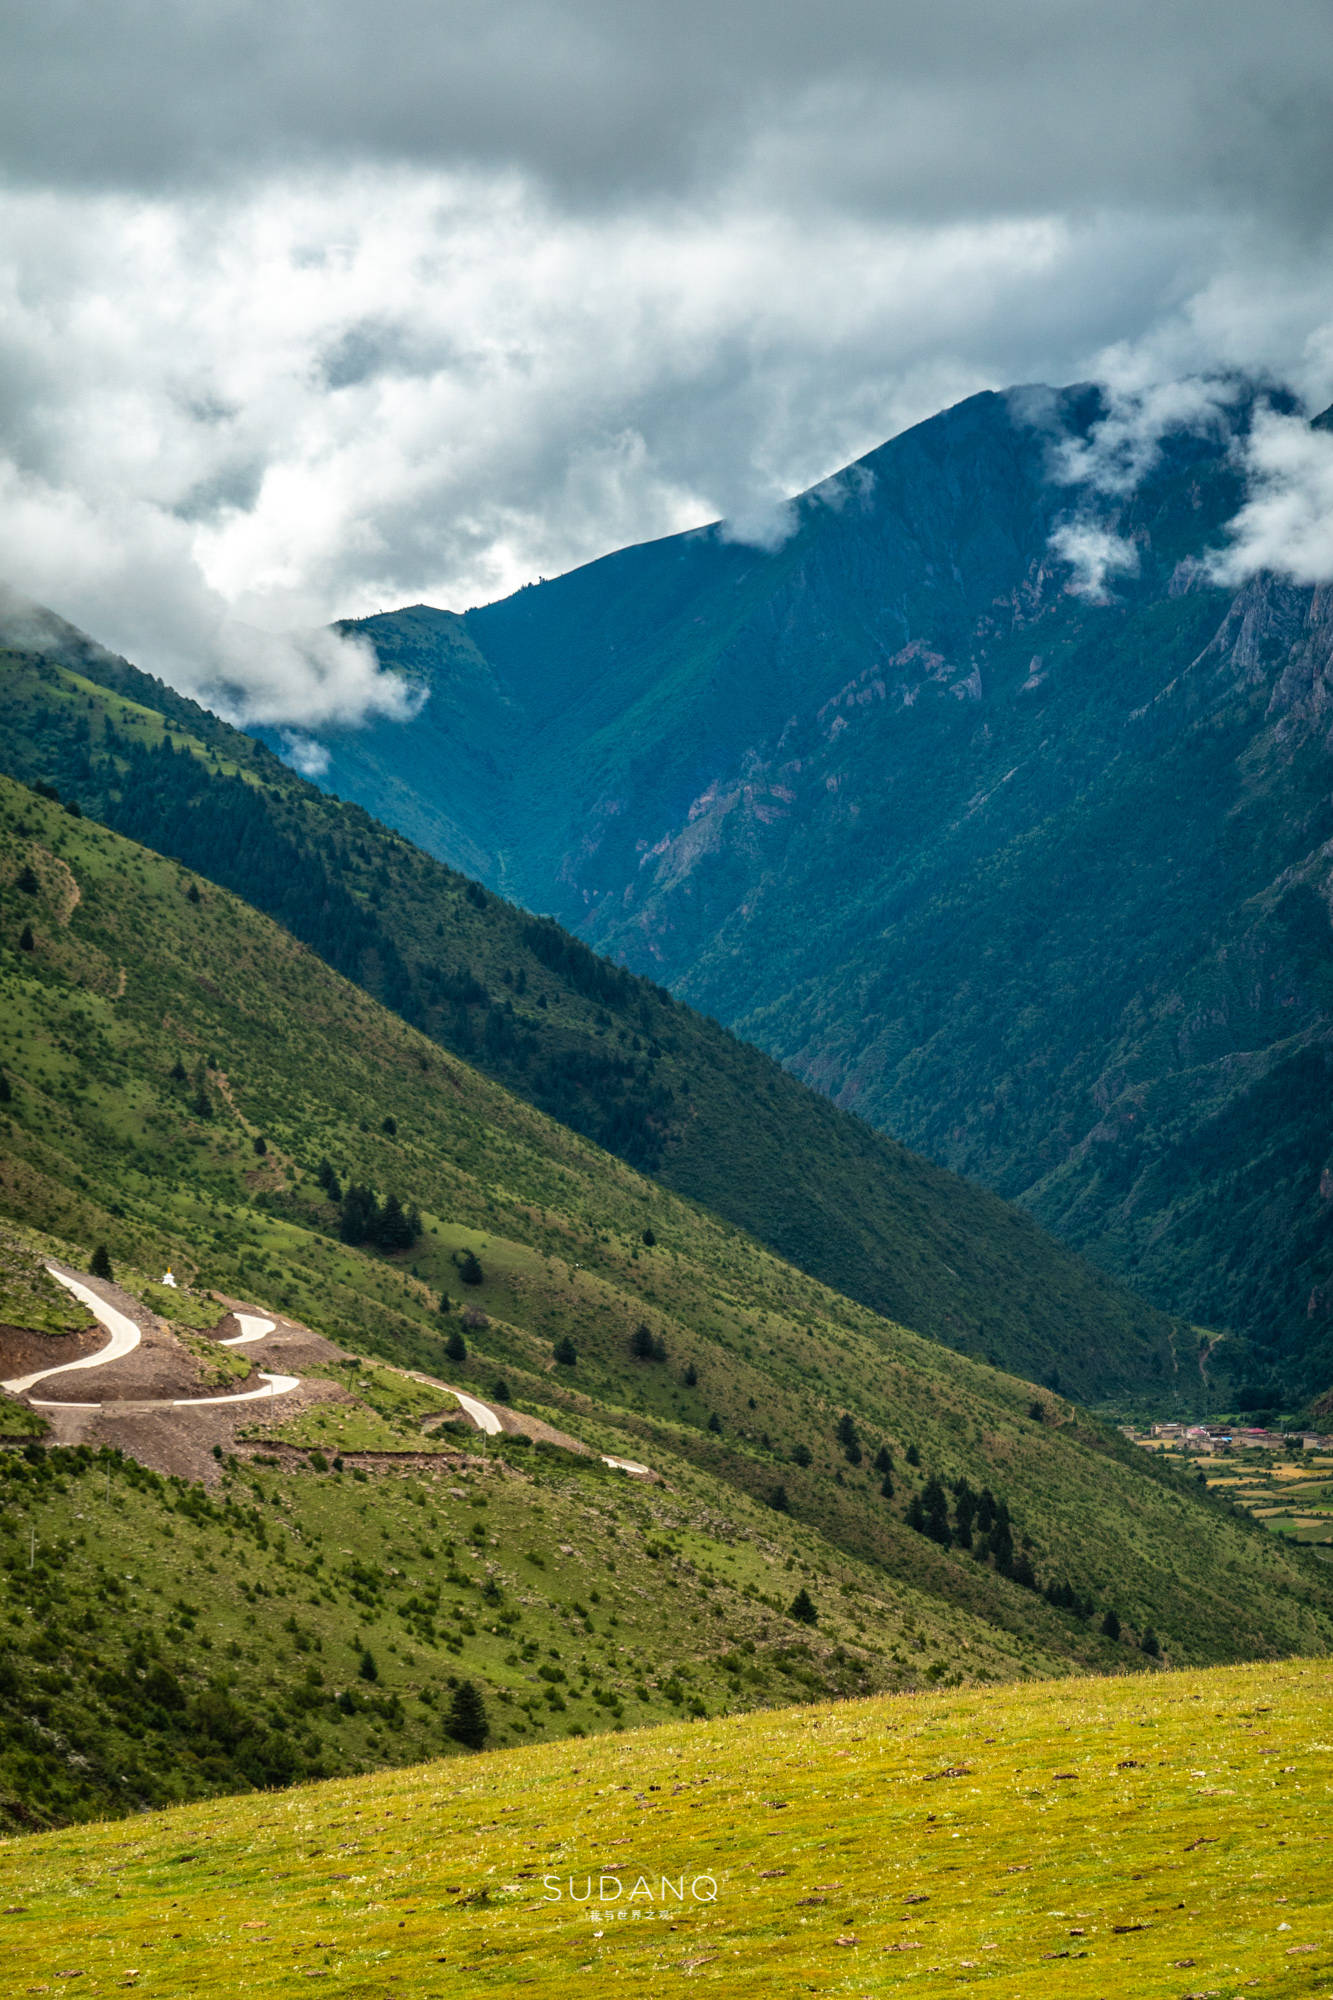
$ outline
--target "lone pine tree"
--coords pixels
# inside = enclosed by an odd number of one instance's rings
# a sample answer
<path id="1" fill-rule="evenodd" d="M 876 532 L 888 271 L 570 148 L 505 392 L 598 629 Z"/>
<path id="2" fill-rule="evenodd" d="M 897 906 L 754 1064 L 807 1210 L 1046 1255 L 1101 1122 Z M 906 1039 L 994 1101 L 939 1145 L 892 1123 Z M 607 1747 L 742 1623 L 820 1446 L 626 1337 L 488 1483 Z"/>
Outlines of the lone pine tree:
<path id="1" fill-rule="evenodd" d="M 480 1750 L 489 1734 L 489 1723 L 483 1697 L 474 1683 L 465 1679 L 460 1682 L 453 1695 L 445 1725 L 448 1734 L 467 1748 Z"/>

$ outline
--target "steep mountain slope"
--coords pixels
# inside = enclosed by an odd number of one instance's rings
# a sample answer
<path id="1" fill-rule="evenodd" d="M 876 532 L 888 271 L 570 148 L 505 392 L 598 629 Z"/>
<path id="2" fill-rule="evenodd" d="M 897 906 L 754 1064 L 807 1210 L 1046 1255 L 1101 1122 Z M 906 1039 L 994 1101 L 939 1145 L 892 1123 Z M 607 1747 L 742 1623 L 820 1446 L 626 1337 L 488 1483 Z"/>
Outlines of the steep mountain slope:
<path id="1" fill-rule="evenodd" d="M 1195 1339 L 1045 1236 L 1024 1215 L 885 1139 L 650 983 L 601 960 L 553 924 L 528 918 L 296 776 L 264 748 L 65 629 L 53 628 L 49 654 L 0 654 L 0 768 L 71 794 L 86 810 L 240 893 L 414 1025 L 576 1130 L 754 1234 L 819 1278 L 933 1337 L 1084 1397 L 1196 1398 L 1204 1388 L 1193 1360 Z"/>
<path id="2" fill-rule="evenodd" d="M 284 1349 L 320 1395 L 256 1400 L 231 1449 L 251 1435 L 278 1476 L 247 1481 L 222 1443 L 202 1461 L 214 1494 L 123 1473 L 98 1454 L 121 1439 L 152 1467 L 193 1434 L 197 1409 L 145 1410 L 141 1378 L 91 1391 L 88 1367 L 25 1390 L 18 1417 L 43 1416 L 71 1448 L 9 1465 L 0 1584 L 9 1612 L 0 1698 L 17 1717 L 9 1782 L 20 1805 L 37 1773 L 62 1811 L 115 1798 L 115 1774 L 132 1766 L 146 1798 L 175 1771 L 195 1789 L 421 1753 L 439 1719 L 418 1709 L 396 1748 L 363 1722 L 343 1742 L 333 1707 L 374 1627 L 386 1699 L 436 1702 L 443 1670 L 459 1660 L 505 1710 L 507 1740 L 567 1712 L 540 1694 L 563 1685 L 582 1729 L 696 1700 L 707 1710 L 811 1691 L 1154 1664 L 1154 1641 L 1180 1664 L 1331 1647 L 1333 1591 L 1316 1554 L 1286 1545 L 1069 1403 L 879 1319 L 482 1079 L 337 975 L 270 921 L 165 859 L 0 780 L 0 1209 L 7 1217 L 3 1337 L 66 1358 L 68 1337 L 37 1266 L 53 1256 L 83 1272 L 100 1244 L 121 1278 L 172 1269 L 182 1285 L 148 1295 L 174 1331 L 162 1348 L 216 1365 L 224 1300 L 330 1346 Z M 393 1392 L 392 1371 L 347 1367 L 346 1353 L 424 1372 L 591 1448 L 587 1456 L 500 1441 L 486 1530 L 464 1530 L 474 1486 L 457 1484 L 457 1440 L 411 1435 L 412 1419 L 442 1413 L 448 1392 Z M 408 1464 L 420 1490 L 355 1497 L 356 1474 L 320 1466 L 311 1448 L 357 1450 L 368 1439 Z M 134 1688 L 156 1661 L 183 1691 L 150 1717 L 152 1756 L 131 1751 Z M 248 1618 L 258 1585 L 296 1621 L 258 1636 Z M 191 1717 L 217 1742 L 197 1770 L 172 1749 Z M 248 1670 L 265 1692 L 261 1740 L 236 1720 Z M 282 1724 L 284 1679 L 300 1671 L 309 1725 Z M 518 1608 L 524 1643 L 558 1644 L 559 1672 L 505 1641 Z M 631 1484 L 601 1464 L 599 1453 L 645 1465 L 662 1483 Z M 396 1196 L 395 1230 L 369 1234 L 370 1192 L 383 1223 Z M 318 1637 L 331 1672 L 324 1682 L 304 1672 Z M 305 1747 L 284 1757 L 266 1738 L 289 1728 Z M 168 1600 L 171 1576 L 191 1582 L 185 1604 Z M 794 1601 L 801 1587 L 813 1598 L 813 1632 Z"/>
<path id="3" fill-rule="evenodd" d="M 943 1163 L 987 1182 L 1170 1309 L 1247 1335 L 1239 1373 L 1251 1402 L 1304 1395 L 1333 1377 L 1333 1137 L 1328 1114 L 1332 956 L 1327 737 L 1333 598 L 1261 577 L 1236 594 L 1212 584 L 1204 559 L 1242 498 L 1233 444 L 1255 405 L 1239 392 L 1224 424 L 1166 438 L 1158 461 L 1123 498 L 1054 477 L 1053 444 L 1097 437 L 1100 397 L 1090 390 L 979 396 L 897 439 L 794 505 L 791 537 L 772 553 L 727 544 L 716 530 L 630 550 L 456 620 L 418 608 L 357 627 L 431 692 L 409 756 L 391 727 L 332 743 L 337 783 L 448 854 L 444 810 L 482 874 L 738 1028 L 837 1100 Z M 1131 553 L 1098 595 L 1052 547 L 1070 528 Z M 472 684 L 483 690 L 472 729 L 458 726 Z"/>

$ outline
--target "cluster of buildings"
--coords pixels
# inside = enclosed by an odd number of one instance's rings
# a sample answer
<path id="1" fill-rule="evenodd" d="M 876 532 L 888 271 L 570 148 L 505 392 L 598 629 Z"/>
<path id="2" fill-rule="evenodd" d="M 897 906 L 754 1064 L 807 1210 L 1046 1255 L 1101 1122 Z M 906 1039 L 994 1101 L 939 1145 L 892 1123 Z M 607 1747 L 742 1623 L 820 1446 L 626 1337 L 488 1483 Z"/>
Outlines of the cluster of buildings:
<path id="1" fill-rule="evenodd" d="M 1286 1433 L 1257 1426 L 1206 1424 L 1189 1425 L 1167 1421 L 1151 1425 L 1150 1437 L 1192 1453 L 1213 1454 L 1233 1450 L 1260 1449 L 1274 1451 L 1300 1450 L 1333 1453 L 1333 1434 L 1312 1432 Z"/>

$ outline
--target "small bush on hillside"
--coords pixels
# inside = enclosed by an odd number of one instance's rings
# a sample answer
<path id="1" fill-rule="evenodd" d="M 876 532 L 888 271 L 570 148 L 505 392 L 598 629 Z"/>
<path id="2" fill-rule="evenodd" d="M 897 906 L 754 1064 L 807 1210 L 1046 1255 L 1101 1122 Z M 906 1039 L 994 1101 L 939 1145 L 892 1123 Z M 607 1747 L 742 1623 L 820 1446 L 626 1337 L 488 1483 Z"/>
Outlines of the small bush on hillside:
<path id="1" fill-rule="evenodd" d="M 461 1252 L 455 1252 L 453 1260 L 460 1273 L 461 1282 L 469 1286 L 478 1286 L 484 1282 L 484 1270 L 479 1260 L 471 1248 Z"/>
<path id="2" fill-rule="evenodd" d="M 1118 1641 L 1121 1636 L 1121 1624 L 1117 1613 L 1112 1609 L 1108 1609 L 1103 1618 L 1101 1626 L 1101 1631 L 1104 1636 L 1113 1641 Z"/>
<path id="3" fill-rule="evenodd" d="M 445 1353 L 450 1362 L 461 1363 L 467 1360 L 468 1348 L 464 1335 L 459 1328 L 455 1327 L 451 1330 L 445 1345 Z"/>
<path id="4" fill-rule="evenodd" d="M 94 1248 L 89 1267 L 91 1274 L 101 1279 L 109 1281 L 113 1280 L 113 1269 L 107 1248 L 103 1243 Z"/>
<path id="5" fill-rule="evenodd" d="M 803 1586 L 796 1594 L 788 1608 L 788 1616 L 797 1622 L 810 1626 L 816 1625 L 818 1618 L 817 1609 L 807 1589 Z"/>
<path id="6" fill-rule="evenodd" d="M 553 1349 L 553 1357 L 556 1363 L 562 1366 L 573 1367 L 577 1364 L 577 1350 L 573 1341 L 566 1335 L 556 1342 Z"/>

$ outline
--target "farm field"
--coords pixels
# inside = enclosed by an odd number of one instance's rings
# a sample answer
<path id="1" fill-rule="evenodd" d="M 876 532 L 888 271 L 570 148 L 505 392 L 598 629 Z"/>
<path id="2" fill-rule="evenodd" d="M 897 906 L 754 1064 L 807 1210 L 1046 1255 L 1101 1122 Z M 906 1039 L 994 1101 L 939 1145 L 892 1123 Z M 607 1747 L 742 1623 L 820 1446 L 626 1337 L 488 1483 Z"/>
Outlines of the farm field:
<path id="1" fill-rule="evenodd" d="M 1207 1473 L 1209 1488 L 1239 1503 L 1270 1528 L 1302 1543 L 1333 1545 L 1333 1455 L 1299 1454 L 1293 1458 L 1273 1460 L 1272 1455 L 1253 1453 L 1237 1465 Z"/>
<path id="2" fill-rule="evenodd" d="M 687 1980 L 726 1995 L 905 1992 L 928 2000 L 978 1987 L 995 1996 L 1128 2000 L 1250 1995 L 1296 2000 L 1333 1993 L 1329 1674 L 1325 1662 L 1297 1662 L 850 1701 L 507 1750 L 15 1840 L 0 1848 L 0 1977 L 7 1992 L 283 1995 L 314 1990 L 349 1996 L 668 1991 Z"/>

